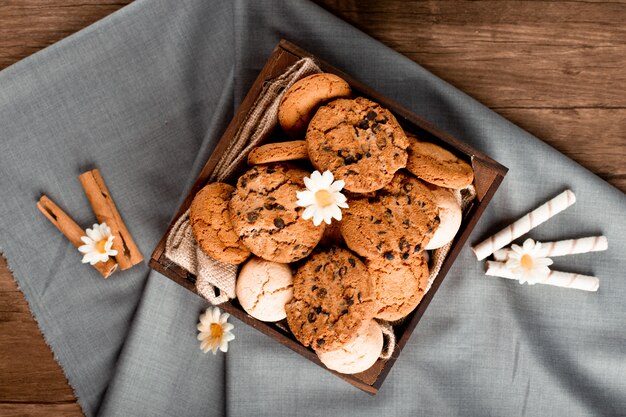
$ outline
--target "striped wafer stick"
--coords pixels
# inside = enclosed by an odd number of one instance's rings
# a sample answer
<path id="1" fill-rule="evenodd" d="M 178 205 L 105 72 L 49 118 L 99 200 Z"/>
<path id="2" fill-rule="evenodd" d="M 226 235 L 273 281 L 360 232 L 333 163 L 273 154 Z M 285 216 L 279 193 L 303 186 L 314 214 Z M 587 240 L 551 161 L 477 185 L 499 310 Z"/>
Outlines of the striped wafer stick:
<path id="1" fill-rule="evenodd" d="M 503 248 L 514 240 L 523 235 L 565 209 L 575 203 L 576 199 L 574 194 L 571 190 L 567 190 L 527 214 L 515 222 L 484 241 L 471 248 L 479 260 L 484 259 L 499 249 Z"/>
<path id="2" fill-rule="evenodd" d="M 608 250 L 608 239 L 604 236 L 593 236 L 584 238 L 566 240 L 551 242 L 541 242 L 542 248 L 548 251 L 545 256 L 550 257 L 561 256 Z M 506 261 L 512 250 L 508 248 L 503 248 L 493 253 L 495 261 Z"/>
<path id="3" fill-rule="evenodd" d="M 599 286 L 599 280 L 597 277 L 557 271 L 550 271 L 549 275 L 537 283 L 548 285 L 594 292 L 598 290 Z M 514 276 L 512 271 L 506 267 L 504 262 L 490 261 L 486 261 L 486 275 L 510 279 L 516 279 Z"/>

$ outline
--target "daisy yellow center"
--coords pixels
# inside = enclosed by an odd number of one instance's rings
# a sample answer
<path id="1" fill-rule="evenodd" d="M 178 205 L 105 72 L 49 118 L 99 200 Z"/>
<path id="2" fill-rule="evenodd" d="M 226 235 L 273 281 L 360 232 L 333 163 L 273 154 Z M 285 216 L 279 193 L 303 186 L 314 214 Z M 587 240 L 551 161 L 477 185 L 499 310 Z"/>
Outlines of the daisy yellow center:
<path id="1" fill-rule="evenodd" d="M 106 249 L 105 248 L 107 241 L 107 239 L 103 239 L 99 241 L 98 241 L 95 246 L 96 250 L 100 253 L 106 253 Z"/>
<path id="2" fill-rule="evenodd" d="M 210 326 L 210 333 L 212 338 L 216 338 L 218 339 L 222 337 L 224 332 L 222 327 L 220 324 L 216 323 L 212 323 Z"/>
<path id="3" fill-rule="evenodd" d="M 323 208 L 331 205 L 334 203 L 334 199 L 332 194 L 328 190 L 322 189 L 318 190 L 315 194 L 315 198 L 317 202 L 318 205 Z"/>
<path id="4" fill-rule="evenodd" d="M 533 260 L 531 256 L 527 254 L 525 254 L 521 257 L 520 262 L 521 267 L 527 270 L 528 270 L 532 269 L 533 265 Z"/>

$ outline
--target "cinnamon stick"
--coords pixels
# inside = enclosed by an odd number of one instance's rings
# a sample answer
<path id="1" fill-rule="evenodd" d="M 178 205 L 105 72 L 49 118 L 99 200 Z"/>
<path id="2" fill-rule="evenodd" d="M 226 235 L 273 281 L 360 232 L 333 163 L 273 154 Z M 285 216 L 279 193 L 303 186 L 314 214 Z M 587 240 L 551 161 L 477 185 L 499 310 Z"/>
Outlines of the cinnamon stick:
<path id="1" fill-rule="evenodd" d="M 38 208 L 57 228 L 63 235 L 67 237 L 70 242 L 77 248 L 83 244 L 81 237 L 85 235 L 85 231 L 77 224 L 61 209 L 49 198 L 44 194 L 37 203 Z M 117 270 L 118 264 L 111 259 L 106 262 L 99 262 L 92 266 L 106 279 Z"/>
<path id="2" fill-rule="evenodd" d="M 95 169 L 82 174 L 78 177 L 99 223 L 105 222 L 110 228 L 114 238 L 112 248 L 116 250 L 118 254 L 115 258 L 121 269 L 125 270 L 143 261 L 143 257 L 123 221 L 98 169 Z"/>

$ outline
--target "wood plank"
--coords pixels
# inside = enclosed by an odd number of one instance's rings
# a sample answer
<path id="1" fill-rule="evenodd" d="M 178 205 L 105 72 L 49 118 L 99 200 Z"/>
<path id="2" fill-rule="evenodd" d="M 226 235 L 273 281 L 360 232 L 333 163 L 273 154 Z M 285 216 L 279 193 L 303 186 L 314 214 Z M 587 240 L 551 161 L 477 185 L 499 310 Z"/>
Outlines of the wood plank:
<path id="1" fill-rule="evenodd" d="M 0 70 L 60 40 L 119 9 L 123 6 L 131 2 L 131 0 L 5 0 L 0 2 Z"/>
<path id="2" fill-rule="evenodd" d="M 611 3 L 488 1 L 463 2 L 451 1 L 406 2 L 399 0 L 380 1 L 316 0 L 321 5 L 422 65 L 429 70 L 490 107 L 626 107 L 626 33 L 626 3 Z"/>
<path id="3" fill-rule="evenodd" d="M 71 402 L 76 400 L 60 367 L 54 359 L 52 353 L 46 344 L 22 294 L 14 281 L 4 258 L 0 255 L 0 333 L 2 337 L 0 341 L 0 403 L 7 402 Z"/>
<path id="4" fill-rule="evenodd" d="M 65 417 L 83 417 L 83 413 L 77 403 L 71 403 L 65 404 L 61 403 L 53 404 L 23 404 L 1 403 L 0 401 L 0 415 L 4 417 L 29 417 L 42 416 Z"/>
<path id="5" fill-rule="evenodd" d="M 519 125 L 578 162 L 621 190 L 626 192 L 626 109 L 599 109 L 595 108 L 587 109 L 583 108 L 563 109 L 536 109 L 530 108 L 516 109 L 508 108 L 499 109 L 494 109 L 506 118 Z"/>

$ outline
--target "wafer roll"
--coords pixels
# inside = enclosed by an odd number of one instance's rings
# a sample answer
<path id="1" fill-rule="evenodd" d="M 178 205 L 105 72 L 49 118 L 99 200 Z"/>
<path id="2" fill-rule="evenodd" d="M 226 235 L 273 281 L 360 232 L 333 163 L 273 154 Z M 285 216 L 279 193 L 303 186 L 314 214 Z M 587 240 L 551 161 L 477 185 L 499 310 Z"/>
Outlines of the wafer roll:
<path id="1" fill-rule="evenodd" d="M 597 277 L 551 270 L 549 274 L 537 283 L 548 285 L 594 292 L 598 290 L 599 286 L 599 280 Z M 516 279 L 514 276 L 512 271 L 506 267 L 504 262 L 490 261 L 486 261 L 486 275 L 510 279 Z"/>
<path id="2" fill-rule="evenodd" d="M 575 203 L 576 199 L 574 194 L 571 190 L 567 190 L 557 196 L 524 216 L 515 222 L 489 238 L 482 242 L 472 248 L 478 260 L 484 259 L 499 249 L 503 248 L 514 240 L 541 224 L 568 207 Z"/>
<path id="3" fill-rule="evenodd" d="M 608 239 L 604 236 L 594 236 L 583 238 L 541 243 L 543 249 L 547 251 L 545 256 L 550 257 L 561 256 L 599 251 L 603 251 L 608 249 Z M 503 248 L 493 253 L 495 261 L 506 261 L 512 250 L 508 248 Z"/>

